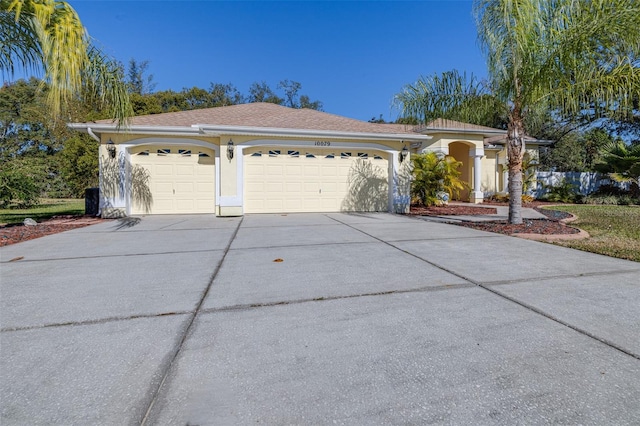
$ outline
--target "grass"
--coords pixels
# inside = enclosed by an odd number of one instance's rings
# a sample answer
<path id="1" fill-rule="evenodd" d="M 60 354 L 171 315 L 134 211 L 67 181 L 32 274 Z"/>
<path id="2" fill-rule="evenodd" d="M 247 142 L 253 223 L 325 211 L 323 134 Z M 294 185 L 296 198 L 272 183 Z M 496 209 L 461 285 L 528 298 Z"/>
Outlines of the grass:
<path id="1" fill-rule="evenodd" d="M 28 209 L 0 209 L 0 224 L 15 224 L 22 223 L 25 218 L 31 218 L 39 222 L 50 218 L 57 215 L 83 215 L 85 210 L 85 203 L 84 199 L 41 199 L 40 204 Z"/>
<path id="2" fill-rule="evenodd" d="M 573 241 L 560 241 L 556 244 L 568 247 L 619 258 L 640 262 L 640 206 L 591 205 L 566 205 L 550 207 L 551 209 L 569 212 L 579 217 L 572 224 L 590 233 L 590 238 Z"/>

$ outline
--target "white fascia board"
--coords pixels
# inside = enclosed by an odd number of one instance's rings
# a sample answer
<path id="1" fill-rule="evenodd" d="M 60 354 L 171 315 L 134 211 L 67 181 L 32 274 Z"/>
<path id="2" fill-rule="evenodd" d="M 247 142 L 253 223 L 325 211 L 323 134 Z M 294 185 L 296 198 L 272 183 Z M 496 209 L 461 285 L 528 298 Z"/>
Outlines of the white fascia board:
<path id="1" fill-rule="evenodd" d="M 316 130 L 304 129 L 269 128 L 238 126 L 223 126 L 203 125 L 193 125 L 192 127 L 197 128 L 203 133 L 207 135 L 211 133 L 218 134 L 226 134 L 269 137 L 278 136 L 312 137 L 354 140 L 368 139 L 373 140 L 421 141 L 431 140 L 431 136 L 420 134 L 386 133 L 349 132 L 337 131 Z"/>
<path id="2" fill-rule="evenodd" d="M 367 139 L 371 140 L 418 141 L 428 141 L 433 137 L 422 134 L 386 133 L 351 132 L 316 130 L 302 129 L 268 128 L 240 126 L 193 125 L 189 127 L 177 126 L 141 126 L 135 125 L 119 128 L 114 124 L 78 123 L 71 123 L 67 125 L 71 129 L 88 132 L 89 127 L 95 133 L 129 133 L 163 135 L 195 135 L 218 136 L 222 134 L 233 135 L 271 137 L 276 136 L 341 139 L 339 140 L 358 140 Z"/>
<path id="3" fill-rule="evenodd" d="M 75 130 L 88 132 L 89 129 L 98 134 L 105 133 L 120 133 L 125 134 L 130 133 L 156 135 L 167 135 L 171 136 L 182 135 L 197 135 L 201 136 L 202 134 L 199 130 L 192 127 L 174 126 L 130 126 L 118 128 L 115 124 L 76 123 L 68 123 L 68 127 Z"/>

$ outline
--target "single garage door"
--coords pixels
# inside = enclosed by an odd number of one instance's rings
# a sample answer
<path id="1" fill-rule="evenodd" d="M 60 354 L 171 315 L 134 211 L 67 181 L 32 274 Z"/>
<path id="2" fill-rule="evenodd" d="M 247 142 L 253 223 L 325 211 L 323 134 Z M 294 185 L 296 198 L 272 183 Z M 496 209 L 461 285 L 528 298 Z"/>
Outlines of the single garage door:
<path id="1" fill-rule="evenodd" d="M 244 168 L 244 213 L 324 212 L 353 211 L 388 211 L 388 157 L 386 153 L 372 150 L 344 149 L 339 150 L 274 148 L 255 148 L 245 149 Z"/>
<path id="2" fill-rule="evenodd" d="M 138 147 L 131 151 L 131 163 L 132 167 L 131 176 L 131 214 L 169 214 L 192 213 L 215 213 L 215 155 L 213 150 L 197 147 L 156 146 L 150 147 Z M 148 180 L 148 185 L 144 184 L 144 180 Z"/>

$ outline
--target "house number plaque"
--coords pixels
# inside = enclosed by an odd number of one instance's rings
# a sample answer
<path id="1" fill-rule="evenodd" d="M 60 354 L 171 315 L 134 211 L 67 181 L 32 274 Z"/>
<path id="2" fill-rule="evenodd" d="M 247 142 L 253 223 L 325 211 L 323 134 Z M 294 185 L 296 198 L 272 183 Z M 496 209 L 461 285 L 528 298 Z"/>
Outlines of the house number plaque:
<path id="1" fill-rule="evenodd" d="M 315 141 L 315 146 L 330 146 L 331 144 L 331 142 L 329 141 Z"/>

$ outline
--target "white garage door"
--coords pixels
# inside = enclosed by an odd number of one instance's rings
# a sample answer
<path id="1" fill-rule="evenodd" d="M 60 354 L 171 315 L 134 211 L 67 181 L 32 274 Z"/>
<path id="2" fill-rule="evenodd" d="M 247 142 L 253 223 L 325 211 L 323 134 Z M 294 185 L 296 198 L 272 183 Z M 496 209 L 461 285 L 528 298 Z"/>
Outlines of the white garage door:
<path id="1" fill-rule="evenodd" d="M 244 212 L 249 213 L 319 212 L 358 211 L 388 211 L 388 163 L 387 154 L 379 151 L 354 149 L 328 150 L 314 149 L 266 148 L 260 147 L 245 150 L 244 185 Z"/>
<path id="2" fill-rule="evenodd" d="M 191 213 L 215 213 L 215 155 L 213 150 L 197 147 L 156 146 L 136 148 L 131 151 L 131 214 L 168 214 Z M 147 178 L 148 184 L 143 183 Z"/>

